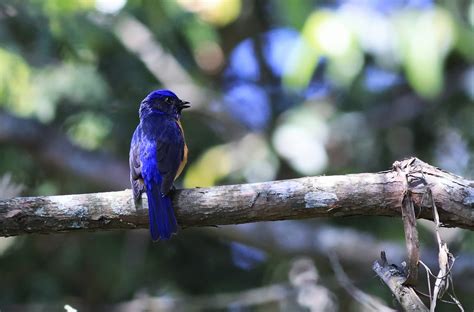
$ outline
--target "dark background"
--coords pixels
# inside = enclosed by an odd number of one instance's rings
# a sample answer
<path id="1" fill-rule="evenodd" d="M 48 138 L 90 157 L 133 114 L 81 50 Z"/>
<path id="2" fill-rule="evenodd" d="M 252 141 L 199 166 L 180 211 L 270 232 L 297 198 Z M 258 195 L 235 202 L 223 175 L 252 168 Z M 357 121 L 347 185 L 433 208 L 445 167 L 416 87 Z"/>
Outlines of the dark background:
<path id="1" fill-rule="evenodd" d="M 1 185 L 20 185 L 22 196 L 65 194 L 119 190 L 129 187 L 127 173 L 128 152 L 131 135 L 138 122 L 138 104 L 149 91 L 168 87 L 193 105 L 182 117 L 190 152 L 188 166 L 177 183 L 178 188 L 264 181 L 312 175 L 372 172 L 388 169 L 394 161 L 411 155 L 471 180 L 474 176 L 474 4 L 470 1 L 398 0 L 394 1 L 360 0 L 345 1 L 151 0 L 105 1 L 79 0 L 5 0 L 0 3 L 0 173 Z M 343 268 L 358 287 L 394 306 L 389 292 L 369 269 L 375 259 L 342 247 L 346 239 L 359 238 L 376 253 L 393 245 L 403 252 L 403 228 L 399 218 L 356 218 L 274 223 L 216 229 L 187 229 L 167 243 L 152 243 L 146 230 L 93 233 L 22 236 L 0 240 L 0 310 L 47 310 L 68 304 L 86 310 L 100 310 L 143 296 L 186 298 L 239 291 L 288 282 L 288 272 L 295 257 L 306 255 L 312 257 L 321 277 L 318 283 L 333 292 L 340 310 L 360 311 L 361 307 L 336 281 L 327 254 L 339 250 Z M 468 311 L 473 309 L 472 287 L 474 279 L 474 237 L 470 231 L 456 229 L 443 234 L 459 263 L 454 279 L 458 297 Z M 230 311 L 305 310 L 290 299 L 282 298 L 280 302 L 245 308 L 235 304 Z M 421 256 L 436 258 L 436 243 L 430 222 L 420 222 L 421 244 L 427 251 Z M 439 311 L 452 311 L 453 305 L 440 303 Z M 92 158 L 98 170 L 86 172 Z M 308 243 L 312 235 L 320 235 L 314 245 Z"/>

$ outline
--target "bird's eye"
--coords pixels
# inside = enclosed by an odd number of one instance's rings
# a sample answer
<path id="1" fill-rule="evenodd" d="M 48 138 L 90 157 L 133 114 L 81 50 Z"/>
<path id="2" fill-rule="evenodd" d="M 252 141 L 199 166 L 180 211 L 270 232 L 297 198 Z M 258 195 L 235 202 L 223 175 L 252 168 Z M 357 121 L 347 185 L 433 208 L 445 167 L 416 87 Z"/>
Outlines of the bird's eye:
<path id="1" fill-rule="evenodd" d="M 169 102 L 169 97 L 165 97 L 164 101 L 167 102 Z"/>

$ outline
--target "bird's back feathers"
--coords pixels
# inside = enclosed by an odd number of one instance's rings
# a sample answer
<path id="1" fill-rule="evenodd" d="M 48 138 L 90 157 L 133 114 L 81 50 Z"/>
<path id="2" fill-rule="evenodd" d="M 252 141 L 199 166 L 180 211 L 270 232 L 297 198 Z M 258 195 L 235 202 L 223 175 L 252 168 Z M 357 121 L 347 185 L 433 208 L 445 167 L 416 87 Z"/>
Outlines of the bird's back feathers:
<path id="1" fill-rule="evenodd" d="M 172 205 L 171 200 L 168 194 L 178 173 L 180 166 L 184 159 L 185 144 L 182 130 L 175 119 L 165 114 L 155 113 L 157 114 L 150 114 L 143 118 L 135 131 L 132 141 L 130 152 L 130 173 L 135 200 L 139 199 L 142 192 L 146 191 L 148 200 L 150 224 L 150 229 L 153 240 L 162 239 L 169 239 L 173 233 L 177 232 L 177 224 Z"/>

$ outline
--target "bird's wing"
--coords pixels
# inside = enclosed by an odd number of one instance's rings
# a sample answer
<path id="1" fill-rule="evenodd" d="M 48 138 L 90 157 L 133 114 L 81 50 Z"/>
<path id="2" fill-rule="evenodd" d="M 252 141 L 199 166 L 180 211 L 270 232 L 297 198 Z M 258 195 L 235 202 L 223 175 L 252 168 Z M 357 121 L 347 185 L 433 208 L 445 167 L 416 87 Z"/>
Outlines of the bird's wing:
<path id="1" fill-rule="evenodd" d="M 142 178 L 141 170 L 140 151 L 140 145 L 141 129 L 140 124 L 136 129 L 133 135 L 130 148 L 129 160 L 130 174 L 130 179 L 133 191 L 134 197 L 136 201 L 140 199 L 141 195 L 144 190 L 144 186 Z"/>
<path id="2" fill-rule="evenodd" d="M 132 138 L 130 149 L 129 159 L 130 173 L 131 179 L 136 180 L 140 178 L 141 178 L 141 165 L 139 151 L 140 153 L 140 142 L 141 130 L 140 126 L 138 126 L 135 131 Z"/>
<path id="3" fill-rule="evenodd" d="M 162 179 L 161 191 L 164 195 L 168 193 L 172 186 L 180 165 L 183 160 L 184 154 L 184 138 L 180 128 L 175 120 L 168 120 L 162 124 L 157 140 L 157 156 L 158 168 L 163 180 Z"/>

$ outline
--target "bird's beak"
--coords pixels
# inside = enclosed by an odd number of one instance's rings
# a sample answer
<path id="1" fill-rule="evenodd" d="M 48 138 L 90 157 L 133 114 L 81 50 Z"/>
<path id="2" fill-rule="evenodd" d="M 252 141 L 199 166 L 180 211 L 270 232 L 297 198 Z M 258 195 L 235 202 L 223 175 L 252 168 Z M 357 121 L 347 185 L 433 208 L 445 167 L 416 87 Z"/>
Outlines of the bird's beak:
<path id="1" fill-rule="evenodd" d="M 185 101 L 181 101 L 180 105 L 180 109 L 185 109 L 190 107 L 189 102 Z"/>

